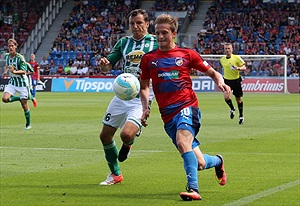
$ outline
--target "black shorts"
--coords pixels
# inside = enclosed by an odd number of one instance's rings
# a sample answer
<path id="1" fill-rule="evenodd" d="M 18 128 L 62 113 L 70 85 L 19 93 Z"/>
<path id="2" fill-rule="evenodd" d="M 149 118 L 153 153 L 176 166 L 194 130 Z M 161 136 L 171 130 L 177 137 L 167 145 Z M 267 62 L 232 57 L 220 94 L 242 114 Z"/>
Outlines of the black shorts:
<path id="1" fill-rule="evenodd" d="M 239 79 L 231 80 L 224 79 L 225 84 L 226 84 L 230 87 L 233 92 L 233 95 L 236 97 L 241 97 L 243 96 L 242 85 L 241 87 L 242 80 L 241 76 Z"/>

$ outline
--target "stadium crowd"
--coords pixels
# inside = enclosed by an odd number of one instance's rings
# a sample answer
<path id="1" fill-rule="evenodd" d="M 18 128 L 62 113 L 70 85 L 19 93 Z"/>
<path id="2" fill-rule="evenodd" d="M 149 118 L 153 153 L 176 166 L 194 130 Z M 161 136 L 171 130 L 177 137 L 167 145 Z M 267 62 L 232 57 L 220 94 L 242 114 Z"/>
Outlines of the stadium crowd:
<path id="1" fill-rule="evenodd" d="M 265 3 L 261 0 L 226 1 L 218 0 L 214 0 L 207 12 L 203 27 L 198 34 L 194 44 L 200 54 L 223 54 L 223 43 L 228 42 L 232 43 L 234 47 L 234 53 L 242 55 L 288 55 L 288 76 L 293 75 L 298 75 L 300 62 L 300 27 L 299 20 L 300 6 L 299 2 L 289 3 L 286 1 L 272 1 Z M 275 69 L 276 62 L 272 64 L 272 62 L 262 63 L 258 65 L 248 61 L 247 70 L 243 75 L 260 76 L 282 76 L 282 69 Z M 284 66 L 281 63 L 280 67 Z M 218 67 L 221 65 L 214 65 Z"/>
<path id="2" fill-rule="evenodd" d="M 49 4 L 50 0 L 32 0 L 28 1 L 16 0 L 7 0 L 3 1 L 0 1 L 0 47 L 5 47 L 7 38 L 12 38 L 14 37 L 17 41 L 20 46 L 25 40 L 27 36 L 31 30 L 37 22 L 40 16 L 45 9 L 48 4 Z"/>
<path id="3" fill-rule="evenodd" d="M 300 25 L 299 20 L 300 2 L 289 3 L 285 0 L 263 3 L 263 0 L 213 0 L 208 10 L 203 24 L 194 42 L 194 49 L 201 54 L 223 54 L 223 44 L 228 41 L 234 45 L 234 53 L 242 55 L 254 54 L 267 55 L 284 54 L 288 56 L 288 76 L 298 76 L 300 68 Z M 77 0 L 72 11 L 69 16 L 63 23 L 50 51 L 40 63 L 42 75 L 117 75 L 121 73 L 122 61 L 110 72 L 106 73 L 101 72 L 98 64 L 98 60 L 109 53 L 118 39 L 127 34 L 128 28 L 126 16 L 133 9 L 140 8 L 140 1 L 134 0 Z M 1 3 L 0 28 L 0 43 L 3 47 L 8 36 L 6 31 L 15 33 L 20 44 L 31 29 L 49 0 L 31 0 L 28 5 L 19 0 L 15 1 L 9 0 Z M 156 0 L 153 6 L 149 11 L 150 21 L 149 33 L 154 33 L 153 22 L 155 15 L 155 11 L 186 11 L 191 23 L 194 19 L 194 14 L 198 11 L 199 0 L 168 1 L 164 0 Z M 249 76 L 283 76 L 283 62 L 269 61 L 260 62 L 254 61 L 248 61 L 246 70 L 242 75 Z M 215 69 L 221 72 L 220 63 L 212 62 Z M 33 12 L 33 8 L 38 8 L 37 12 Z"/>

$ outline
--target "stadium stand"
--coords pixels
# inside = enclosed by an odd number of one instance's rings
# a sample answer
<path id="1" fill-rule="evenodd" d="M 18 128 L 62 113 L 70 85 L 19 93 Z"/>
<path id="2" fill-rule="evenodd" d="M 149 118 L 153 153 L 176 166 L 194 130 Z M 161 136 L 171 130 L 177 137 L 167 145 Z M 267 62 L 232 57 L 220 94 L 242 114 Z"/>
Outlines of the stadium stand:
<path id="1" fill-rule="evenodd" d="M 222 43 L 231 42 L 234 46 L 234 52 L 238 54 L 284 54 L 288 56 L 288 75 L 299 75 L 300 55 L 300 49 L 299 0 L 293 2 L 285 0 L 280 1 L 254 0 L 212 0 L 202 25 L 198 25 L 199 31 L 192 47 L 201 54 L 223 54 Z M 53 62 L 57 66 L 70 66 L 69 61 L 80 57 L 86 62 L 89 75 L 117 75 L 121 67 L 117 65 L 111 73 L 101 73 L 97 64 L 99 58 L 108 54 L 118 39 L 128 34 L 128 24 L 126 16 L 132 9 L 140 8 L 143 1 L 131 0 L 102 0 L 74 0 L 75 4 L 68 18 L 64 20 L 51 47 L 48 54 L 43 54 L 49 62 Z M 4 48 L 7 38 L 14 36 L 20 44 L 26 39 L 28 34 L 49 0 L 33 0 L 26 4 L 20 0 L 0 2 L 1 7 L 0 24 L 0 46 Z M 151 19 L 149 32 L 154 33 L 153 21 L 157 12 L 180 11 L 186 11 L 190 22 L 196 22 L 194 18 L 199 9 L 199 0 L 186 0 L 176 1 L 156 0 L 148 10 Z M 260 72 L 261 68 L 257 67 L 250 70 L 248 75 L 279 75 L 272 73 Z"/>
<path id="2" fill-rule="evenodd" d="M 6 1 L 0 1 L 0 5 L 1 9 L 0 14 L 0 47 L 4 47 L 8 38 L 15 38 L 18 42 L 20 46 L 23 43 L 27 37 L 29 33 L 36 23 L 38 19 L 44 10 L 45 6 L 49 4 L 49 0 L 41 0 L 21 1 L 19 0 L 15 1 L 10 0 Z"/>

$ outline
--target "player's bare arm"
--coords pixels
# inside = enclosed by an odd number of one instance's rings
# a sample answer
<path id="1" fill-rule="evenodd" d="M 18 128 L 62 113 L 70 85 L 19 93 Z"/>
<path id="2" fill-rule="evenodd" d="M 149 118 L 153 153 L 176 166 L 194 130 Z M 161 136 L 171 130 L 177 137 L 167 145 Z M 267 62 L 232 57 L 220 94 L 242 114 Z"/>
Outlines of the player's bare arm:
<path id="1" fill-rule="evenodd" d="M 107 71 L 111 70 L 112 66 L 110 62 L 106 57 L 102 57 L 99 62 L 98 65 L 99 63 L 102 72 L 109 72 Z"/>
<path id="2" fill-rule="evenodd" d="M 211 77 L 215 83 L 221 90 L 223 93 L 224 91 L 224 98 L 229 98 L 231 94 L 231 90 L 229 86 L 224 83 L 224 80 L 222 76 L 219 72 L 215 71 L 212 67 L 206 72 L 205 73 L 205 74 Z"/>
<path id="3" fill-rule="evenodd" d="M 147 119 L 150 115 L 150 111 L 148 106 L 149 98 L 149 90 L 150 80 L 141 80 L 140 83 L 141 87 L 140 92 L 140 97 L 142 105 L 143 111 L 142 117 L 141 118 L 141 122 L 144 127 L 148 126 L 148 124 L 146 122 Z"/>
<path id="4" fill-rule="evenodd" d="M 244 65 L 240 67 L 236 66 L 233 66 L 235 70 L 241 71 L 245 71 L 246 69 L 245 63 Z"/>

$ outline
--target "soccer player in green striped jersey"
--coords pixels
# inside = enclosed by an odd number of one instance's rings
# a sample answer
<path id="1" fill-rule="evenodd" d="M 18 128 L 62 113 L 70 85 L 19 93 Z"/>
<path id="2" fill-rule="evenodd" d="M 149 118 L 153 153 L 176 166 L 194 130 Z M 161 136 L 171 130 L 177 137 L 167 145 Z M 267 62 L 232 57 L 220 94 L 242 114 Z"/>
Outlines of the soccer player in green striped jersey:
<path id="1" fill-rule="evenodd" d="M 100 183 L 100 185 L 112 185 L 120 182 L 123 180 L 123 176 L 120 170 L 119 163 L 125 161 L 127 158 L 132 144 L 134 143 L 136 136 L 139 136 L 142 125 L 141 126 L 142 106 L 139 97 L 128 101 L 122 100 L 115 96 L 111 101 L 104 117 L 102 121 L 103 125 L 100 135 L 100 139 L 103 146 L 106 159 L 111 173 L 108 175 L 107 179 Z M 130 12 L 129 17 L 129 23 L 132 34 L 132 36 L 125 36 L 118 41 L 109 55 L 100 59 L 99 63 L 103 72 L 108 71 L 113 68 L 117 62 L 123 59 L 124 63 L 123 70 L 124 73 L 131 73 L 135 75 L 139 78 L 140 72 L 139 64 L 141 59 L 144 54 L 158 48 L 158 45 L 155 36 L 148 33 L 149 19 L 147 12 L 142 9 L 137 9 Z M 114 138 L 115 133 L 119 127 L 121 128 L 120 135 L 123 143 L 120 151 L 118 151 Z"/>
<path id="2" fill-rule="evenodd" d="M 15 39 L 10 39 L 7 41 L 8 45 L 8 49 L 9 53 L 7 53 L 3 56 L 6 62 L 6 68 L 2 75 L 3 78 L 6 74 L 10 74 L 10 78 L 8 84 L 5 88 L 2 98 L 2 102 L 7 103 L 16 101 L 20 101 L 25 115 L 26 123 L 24 129 L 31 129 L 30 118 L 30 109 L 27 101 L 30 97 L 30 90 L 28 82 L 28 76 L 26 75 L 27 71 L 27 66 L 26 62 L 24 58 L 21 54 L 17 53 L 17 49 L 18 45 Z M 13 96 L 17 93 L 21 96 Z"/>

